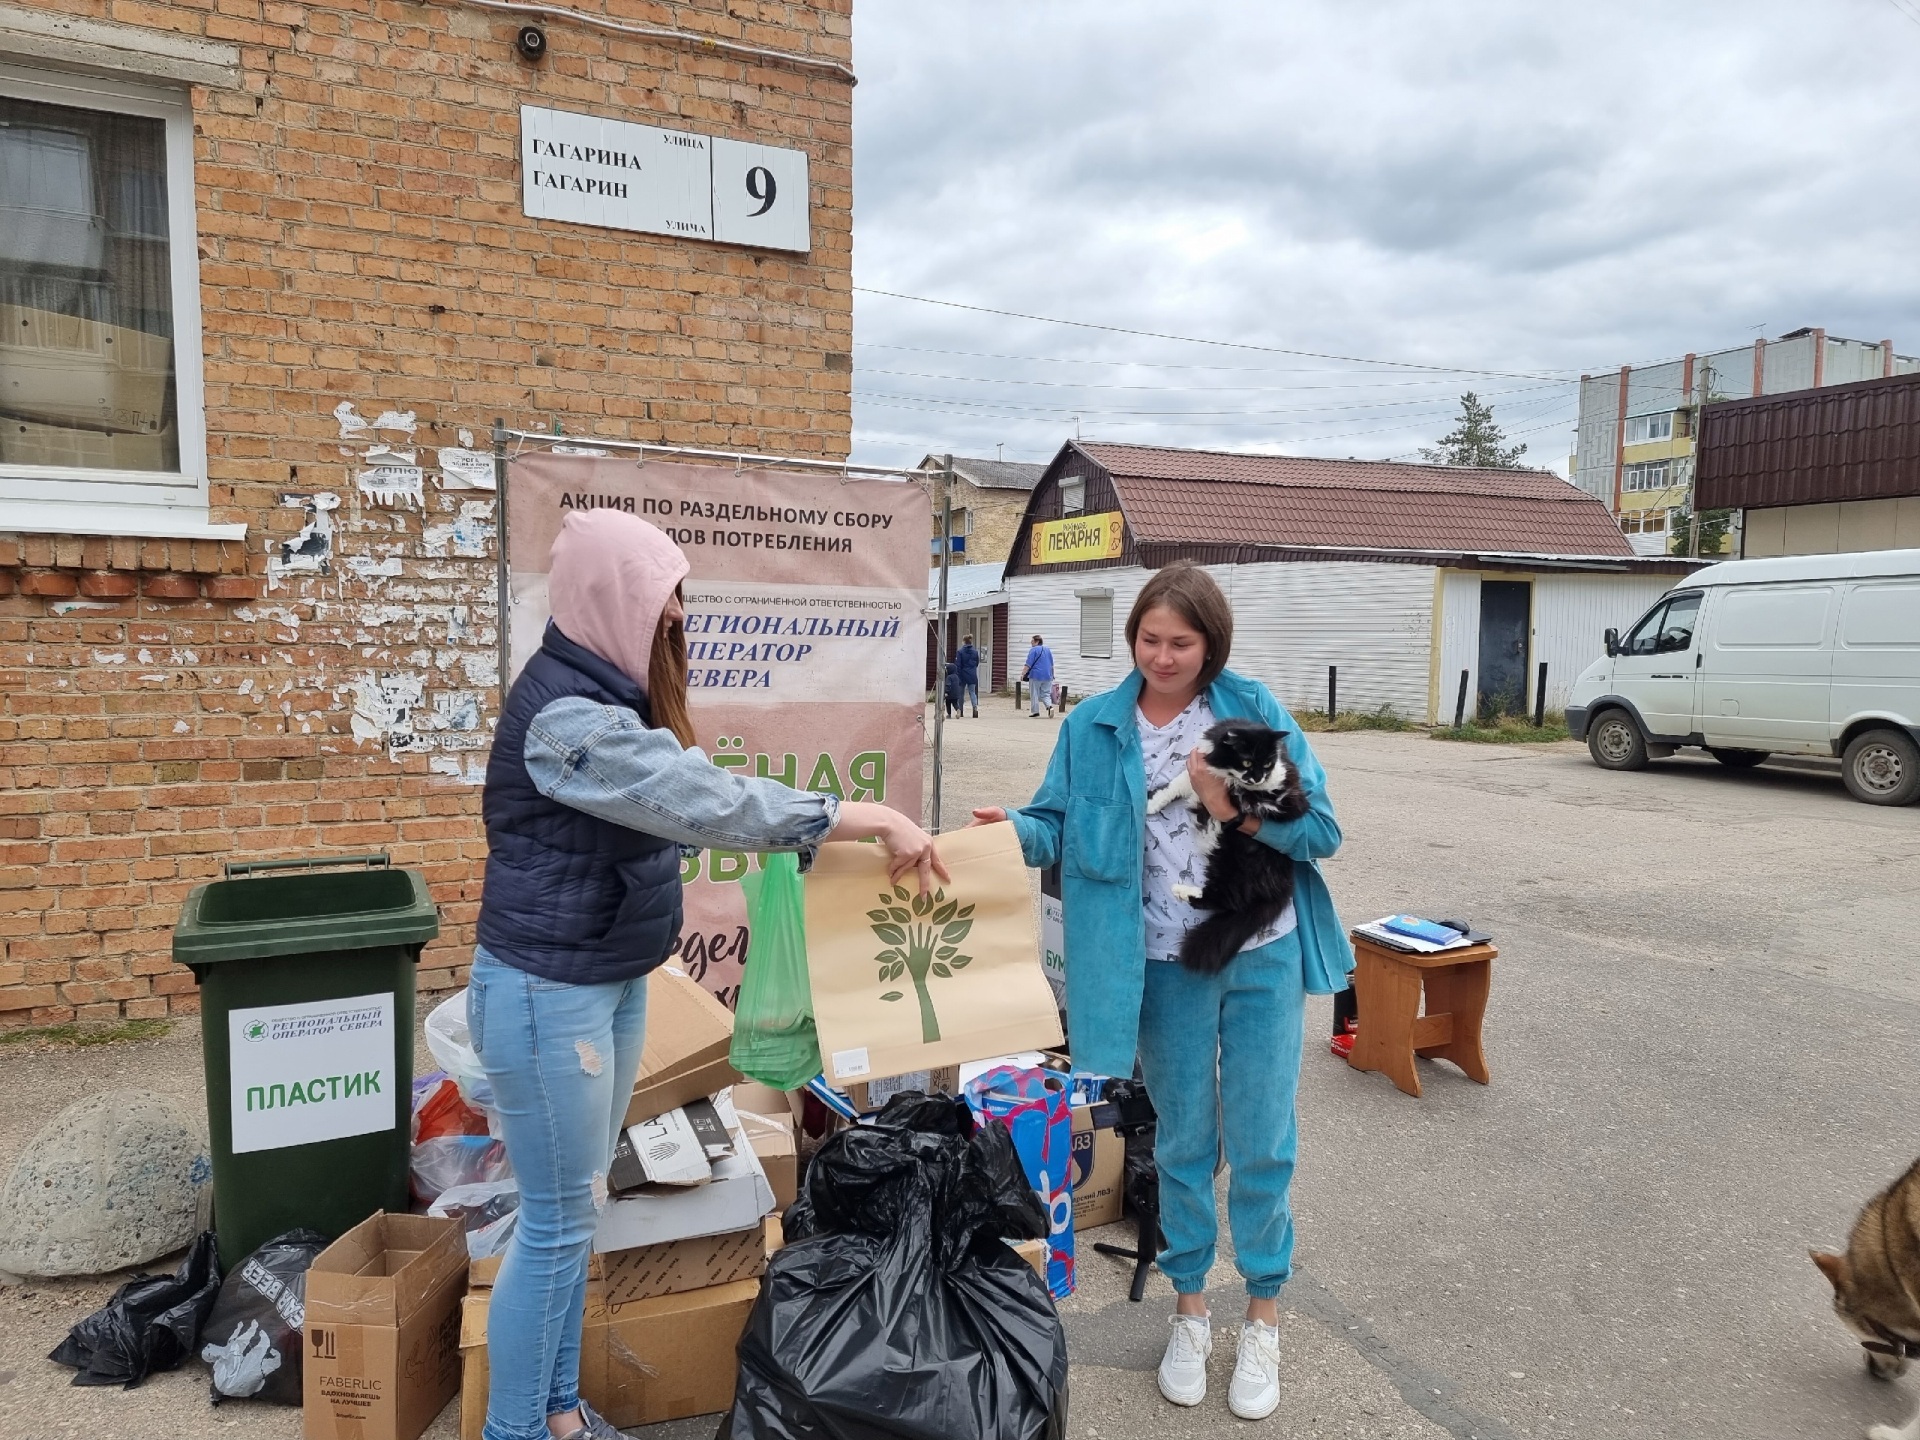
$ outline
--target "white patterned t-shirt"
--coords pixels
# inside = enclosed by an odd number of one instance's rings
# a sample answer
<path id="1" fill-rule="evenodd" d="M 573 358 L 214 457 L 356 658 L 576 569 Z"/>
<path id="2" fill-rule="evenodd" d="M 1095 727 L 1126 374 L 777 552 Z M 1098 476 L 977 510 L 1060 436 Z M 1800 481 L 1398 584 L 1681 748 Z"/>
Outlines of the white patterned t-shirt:
<path id="1" fill-rule="evenodd" d="M 1182 801 L 1146 816 L 1143 867 L 1143 898 L 1147 959 L 1176 961 L 1183 937 L 1208 913 L 1173 895 L 1175 885 L 1203 886 L 1206 865 L 1196 849 L 1196 819 L 1190 802 Z M 1189 753 L 1199 745 L 1215 718 L 1203 693 L 1164 727 L 1153 727 L 1137 709 L 1136 721 L 1144 761 L 1149 798 L 1184 772 Z M 1291 902 L 1278 920 L 1243 945 L 1242 952 L 1272 943 L 1296 928 L 1296 916 Z"/>

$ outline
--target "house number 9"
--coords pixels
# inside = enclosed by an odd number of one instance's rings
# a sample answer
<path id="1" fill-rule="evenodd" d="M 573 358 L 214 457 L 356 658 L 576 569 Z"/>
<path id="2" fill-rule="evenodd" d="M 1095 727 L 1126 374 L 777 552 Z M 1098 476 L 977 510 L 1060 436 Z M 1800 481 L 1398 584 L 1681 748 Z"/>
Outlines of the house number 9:
<path id="1" fill-rule="evenodd" d="M 776 201 L 777 186 L 772 172 L 764 166 L 754 166 L 746 173 L 745 186 L 750 197 L 760 202 L 759 208 L 750 213 L 749 219 L 766 214 Z"/>

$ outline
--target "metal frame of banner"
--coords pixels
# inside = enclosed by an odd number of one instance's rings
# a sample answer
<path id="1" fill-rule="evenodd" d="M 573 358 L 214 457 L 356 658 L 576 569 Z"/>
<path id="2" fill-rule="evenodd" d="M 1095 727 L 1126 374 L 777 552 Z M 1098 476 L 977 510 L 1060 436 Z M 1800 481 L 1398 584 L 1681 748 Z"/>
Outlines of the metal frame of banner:
<path id="1" fill-rule="evenodd" d="M 492 430 L 496 507 L 496 578 L 498 687 L 504 707 L 510 669 L 510 546 L 507 499 L 508 465 L 528 444 L 577 446 L 584 450 L 614 450 L 634 454 L 639 465 L 650 456 L 732 463 L 736 472 L 750 468 L 778 467 L 836 474 L 844 479 L 865 478 L 900 481 L 940 481 L 942 486 L 942 530 L 937 605 L 934 620 L 936 658 L 945 655 L 951 541 L 953 460 L 949 453 L 938 468 L 910 468 L 866 465 L 805 457 L 765 455 L 654 443 L 548 433 L 510 428 L 496 417 Z M 931 796 L 932 834 L 942 829 L 944 713 L 944 669 L 936 678 Z M 510 455 L 508 441 L 520 442 Z"/>

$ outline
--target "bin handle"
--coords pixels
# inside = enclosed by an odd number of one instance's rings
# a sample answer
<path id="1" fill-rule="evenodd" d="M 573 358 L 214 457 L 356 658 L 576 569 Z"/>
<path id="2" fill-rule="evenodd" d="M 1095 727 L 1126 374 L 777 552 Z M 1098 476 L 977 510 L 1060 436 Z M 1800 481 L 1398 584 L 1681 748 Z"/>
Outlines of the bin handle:
<path id="1" fill-rule="evenodd" d="M 390 866 L 390 856 L 386 851 L 365 854 L 243 862 L 227 862 L 224 867 L 226 877 L 231 879 L 264 872 L 300 869 L 305 870 L 338 866 L 363 866 L 367 868 L 385 868 Z"/>

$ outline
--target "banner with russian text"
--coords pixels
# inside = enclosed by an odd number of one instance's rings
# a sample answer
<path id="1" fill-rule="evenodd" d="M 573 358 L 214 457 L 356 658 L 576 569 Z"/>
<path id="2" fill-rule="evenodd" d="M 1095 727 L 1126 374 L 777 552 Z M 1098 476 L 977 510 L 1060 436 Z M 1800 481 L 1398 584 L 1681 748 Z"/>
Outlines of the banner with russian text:
<path id="1" fill-rule="evenodd" d="M 616 507 L 654 522 L 681 546 L 692 565 L 685 585 L 691 709 L 699 744 L 714 764 L 848 799 L 879 800 L 920 819 L 924 702 L 927 495 L 918 484 L 815 476 L 609 455 L 534 453 L 510 461 L 505 499 L 510 573 L 510 669 L 513 676 L 537 649 L 548 619 L 547 570 L 550 547 L 566 514 L 581 508 Z M 732 1004 L 750 940 L 738 881 L 754 859 L 738 852 L 706 851 L 682 863 L 688 891 L 679 959 L 706 987 Z"/>

